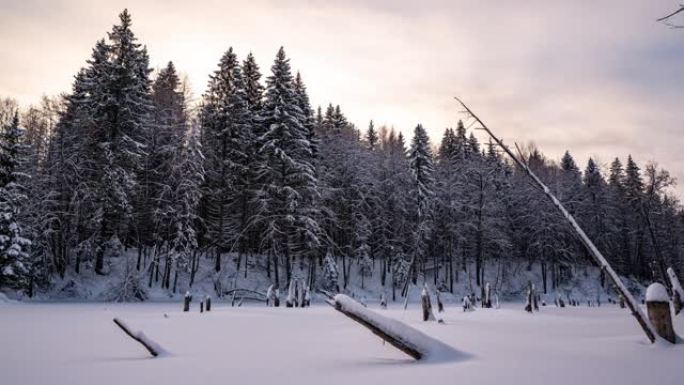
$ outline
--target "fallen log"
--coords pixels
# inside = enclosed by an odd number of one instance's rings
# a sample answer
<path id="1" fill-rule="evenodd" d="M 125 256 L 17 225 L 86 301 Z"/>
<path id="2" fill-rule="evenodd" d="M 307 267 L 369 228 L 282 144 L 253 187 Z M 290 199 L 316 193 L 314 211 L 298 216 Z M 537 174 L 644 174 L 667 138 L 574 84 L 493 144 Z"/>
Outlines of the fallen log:
<path id="1" fill-rule="evenodd" d="M 147 338 L 147 336 L 141 331 L 133 331 L 122 321 L 117 318 L 113 318 L 113 322 L 118 326 L 130 337 L 144 346 L 152 356 L 157 357 L 165 352 L 157 343 Z"/>
<path id="2" fill-rule="evenodd" d="M 416 360 L 421 360 L 429 358 L 453 359 L 460 354 L 449 346 L 397 320 L 378 314 L 345 295 L 337 294 L 328 303 L 341 313 L 367 328 L 374 334 Z"/>

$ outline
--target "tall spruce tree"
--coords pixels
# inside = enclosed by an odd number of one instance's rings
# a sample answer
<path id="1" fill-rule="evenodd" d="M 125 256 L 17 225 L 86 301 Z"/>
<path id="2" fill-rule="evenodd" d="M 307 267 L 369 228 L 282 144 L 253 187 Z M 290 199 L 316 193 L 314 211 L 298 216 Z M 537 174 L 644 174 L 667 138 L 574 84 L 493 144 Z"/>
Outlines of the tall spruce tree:
<path id="1" fill-rule="evenodd" d="M 215 251 L 215 269 L 218 273 L 221 269 L 221 253 L 228 251 L 238 251 L 242 254 L 247 248 L 246 230 L 249 225 L 252 188 L 251 172 L 254 143 L 254 121 L 251 115 L 242 70 L 231 47 L 220 60 L 219 67 L 211 77 L 202 111 L 203 149 L 205 156 L 205 180 L 203 204 L 203 217 L 208 229 L 209 240 Z"/>
<path id="2" fill-rule="evenodd" d="M 310 133 L 305 124 L 307 119 L 300 107 L 289 62 L 281 46 L 271 67 L 272 75 L 267 78 L 266 95 L 262 115 L 265 132 L 259 139 L 261 145 L 260 149 L 263 159 L 258 175 L 261 186 L 261 198 L 264 202 L 265 210 L 261 219 L 267 224 L 263 239 L 272 255 L 282 255 L 285 261 L 287 278 L 291 277 L 293 261 L 299 257 L 307 257 L 320 246 L 320 229 L 317 221 L 318 209 L 313 203 L 318 195 L 317 180 L 314 166 L 311 162 L 311 145 L 308 139 Z"/>
<path id="3" fill-rule="evenodd" d="M 0 139 L 0 287 L 9 287 L 27 289 L 30 280 L 31 264 L 27 250 L 32 242 L 23 236 L 23 227 L 19 220 L 20 212 L 26 203 L 25 189 L 22 183 L 27 176 L 20 172 L 22 157 L 26 155 L 25 148 L 22 142 L 23 131 L 20 127 L 18 113 L 16 113 L 10 123 L 2 128 Z"/>
<path id="4" fill-rule="evenodd" d="M 85 135 L 82 154 L 88 157 L 88 174 L 84 176 L 84 182 L 91 190 L 94 211 L 84 213 L 95 248 L 95 271 L 99 274 L 105 274 L 105 256 L 110 245 L 126 241 L 132 216 L 133 194 L 138 184 L 137 177 L 142 167 L 146 134 L 151 124 L 152 105 L 150 98 L 149 61 L 146 49 L 141 47 L 131 29 L 131 16 L 125 9 L 119 16 L 120 21 L 108 35 L 108 42 L 100 41 L 96 46 L 86 72 L 86 96 L 80 103 L 86 118 L 81 129 Z"/>
<path id="5" fill-rule="evenodd" d="M 434 195 L 434 172 L 433 157 L 428 135 L 426 131 L 421 124 L 418 124 L 414 130 L 414 134 L 408 154 L 409 166 L 413 178 L 413 185 L 411 193 L 413 197 L 414 211 L 413 215 L 414 223 L 413 251 L 417 261 L 423 264 L 429 253 L 428 246 L 428 242 L 432 234 L 432 227 Z M 417 270 L 414 264 L 414 278 Z"/>

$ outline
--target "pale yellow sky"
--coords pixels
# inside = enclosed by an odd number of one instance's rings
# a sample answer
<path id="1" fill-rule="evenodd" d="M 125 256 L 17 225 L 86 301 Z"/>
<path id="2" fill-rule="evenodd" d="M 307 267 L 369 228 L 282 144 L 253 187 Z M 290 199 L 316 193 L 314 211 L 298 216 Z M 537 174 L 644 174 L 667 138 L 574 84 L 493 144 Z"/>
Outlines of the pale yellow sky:
<path id="1" fill-rule="evenodd" d="M 672 30 L 654 21 L 678 5 L 672 1 L 605 0 L 492 2 L 482 1 L 278 1 L 260 0 L 245 2 L 204 0 L 186 1 L 0 0 L 0 96 L 14 97 L 24 104 L 38 101 L 41 95 L 68 91 L 74 74 L 86 61 L 95 42 L 107 33 L 124 7 L 130 8 L 138 40 L 148 47 L 153 67 L 160 67 L 170 60 L 190 78 L 196 97 L 200 96 L 222 53 L 231 45 L 242 58 L 252 50 L 266 76 L 278 47 L 284 45 L 294 68 L 301 70 L 314 105 L 336 102 L 356 125 L 364 129 L 370 120 L 396 127 L 408 135 L 419 121 L 428 128 L 433 140 L 438 141 L 445 127 L 455 125 L 460 112 L 452 97 L 458 94 L 509 143 L 535 141 L 547 155 L 557 159 L 568 148 L 583 168 L 589 155 L 597 157 L 604 166 L 615 156 L 626 157 L 630 152 L 641 166 L 653 159 L 684 180 L 684 141 L 681 106 L 684 95 L 684 30 Z"/>

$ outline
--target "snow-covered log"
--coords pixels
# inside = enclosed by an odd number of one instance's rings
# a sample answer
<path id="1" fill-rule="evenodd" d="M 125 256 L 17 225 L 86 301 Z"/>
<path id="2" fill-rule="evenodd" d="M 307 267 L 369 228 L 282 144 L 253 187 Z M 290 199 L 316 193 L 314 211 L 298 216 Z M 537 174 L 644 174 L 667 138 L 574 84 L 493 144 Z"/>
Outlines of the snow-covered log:
<path id="1" fill-rule="evenodd" d="M 144 346 L 149 352 L 152 356 L 157 357 L 165 353 L 164 349 L 159 345 L 155 342 L 151 340 L 141 331 L 135 331 L 131 330 L 129 326 L 124 322 L 118 318 L 114 318 L 113 322 L 118 326 L 129 336 Z"/>
<path id="2" fill-rule="evenodd" d="M 417 360 L 429 359 L 433 360 L 448 359 L 452 359 L 459 355 L 457 351 L 445 344 L 428 336 L 421 332 L 397 320 L 378 314 L 362 305 L 346 295 L 339 294 L 334 296 L 330 302 L 334 307 L 338 311 L 369 329 L 375 334 L 393 346 Z"/>
<path id="3" fill-rule="evenodd" d="M 642 329 L 652 343 L 656 342 L 656 332 L 653 326 L 645 315 L 632 295 L 612 267 L 573 217 L 551 191 L 528 166 L 527 164 L 513 153 L 510 148 L 501 141 L 478 116 L 475 115 L 465 103 L 456 97 L 455 98 L 464 109 L 466 113 L 476 121 L 481 127 L 502 150 L 507 153 L 510 158 L 539 186 L 550 201 L 569 223 L 593 259 L 602 270 L 606 272 L 619 292 L 624 296 L 626 304 Z"/>

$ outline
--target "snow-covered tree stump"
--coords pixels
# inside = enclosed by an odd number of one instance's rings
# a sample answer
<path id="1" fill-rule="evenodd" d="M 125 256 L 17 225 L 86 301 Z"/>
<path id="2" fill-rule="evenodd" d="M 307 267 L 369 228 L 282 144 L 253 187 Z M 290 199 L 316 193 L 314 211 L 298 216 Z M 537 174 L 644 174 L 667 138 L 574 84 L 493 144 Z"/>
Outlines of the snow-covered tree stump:
<path id="1" fill-rule="evenodd" d="M 387 299 L 385 294 L 384 293 L 381 295 L 380 302 L 380 307 L 383 309 L 387 309 Z"/>
<path id="2" fill-rule="evenodd" d="M 192 298 L 192 297 L 189 291 L 185 293 L 184 300 L 184 305 L 183 310 L 184 312 L 188 312 L 190 309 L 190 305 Z"/>
<path id="3" fill-rule="evenodd" d="M 483 307 L 486 308 L 491 308 L 492 306 L 491 293 L 491 288 L 489 283 L 486 283 L 484 288 L 483 303 Z"/>
<path id="4" fill-rule="evenodd" d="M 623 295 L 619 295 L 618 303 L 620 308 L 625 308 L 625 300 Z"/>
<path id="5" fill-rule="evenodd" d="M 672 322 L 672 318 L 670 309 L 669 296 L 665 287 L 659 283 L 653 283 L 648 288 L 646 294 L 646 304 L 648 316 L 658 335 L 664 339 L 672 343 L 676 343 L 676 338 Z"/>

